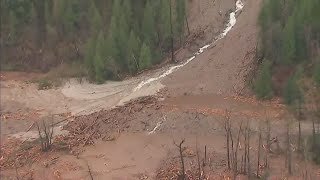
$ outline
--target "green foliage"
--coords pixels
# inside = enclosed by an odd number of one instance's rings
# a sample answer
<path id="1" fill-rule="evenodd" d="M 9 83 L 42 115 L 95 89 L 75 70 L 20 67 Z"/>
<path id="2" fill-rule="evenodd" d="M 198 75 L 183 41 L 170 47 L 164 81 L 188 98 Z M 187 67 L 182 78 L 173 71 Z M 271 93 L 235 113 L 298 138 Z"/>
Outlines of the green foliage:
<path id="1" fill-rule="evenodd" d="M 95 72 L 95 79 L 97 83 L 103 83 L 105 78 L 104 76 L 105 68 L 105 63 L 104 58 L 106 58 L 104 55 L 105 40 L 102 32 L 100 32 L 97 39 L 96 44 L 96 50 L 93 62 L 93 64 Z"/>
<path id="2" fill-rule="evenodd" d="M 143 43 L 140 54 L 139 63 L 139 68 L 142 70 L 150 67 L 151 65 L 151 53 L 150 49 L 146 43 Z"/>
<path id="3" fill-rule="evenodd" d="M 89 39 L 86 46 L 85 60 L 85 64 L 88 70 L 88 75 L 92 78 L 94 75 L 94 71 L 95 73 L 94 69 L 93 60 L 95 56 L 96 50 L 95 52 L 96 46 L 96 39 L 93 37 Z"/>
<path id="4" fill-rule="evenodd" d="M 61 28 L 62 32 L 68 36 L 71 36 L 76 34 L 75 32 L 78 30 L 79 26 L 84 19 L 82 17 L 87 16 L 87 12 L 89 11 L 86 6 L 87 6 L 87 1 L 83 0 L 66 0 L 68 1 L 62 0 L 58 0 L 57 3 L 58 9 L 57 20 Z M 93 14 L 93 19 L 96 20 L 95 18 L 97 18 L 97 14 Z"/>
<path id="5" fill-rule="evenodd" d="M 6 24 L 7 34 L 6 42 L 11 39 L 19 39 L 15 37 L 21 27 L 33 27 L 33 31 L 39 33 L 38 44 L 38 48 L 48 48 L 47 43 L 52 47 L 58 47 L 54 54 L 60 57 L 60 48 L 67 47 L 76 51 L 76 55 L 72 55 L 72 59 L 80 59 L 85 66 L 90 78 L 100 83 L 109 78 L 120 78 L 130 74 L 134 74 L 141 70 L 160 62 L 162 58 L 170 49 L 171 38 L 170 23 L 170 6 L 173 12 L 172 20 L 175 33 L 177 37 L 183 38 L 186 14 L 186 0 L 177 0 L 175 4 L 168 0 L 155 1 L 153 0 L 139 0 L 135 1 L 125 0 L 107 0 L 103 1 L 95 0 L 47 0 L 43 1 L 39 0 L 32 1 L 24 0 L 3 0 L 5 8 L 1 7 L 1 14 L 6 14 Z M 82 43 L 86 41 L 85 52 L 82 52 Z M 141 48 L 141 42 L 145 45 Z M 3 8 L 6 12 L 2 12 Z"/>
<path id="6" fill-rule="evenodd" d="M 7 8 L 12 14 L 19 22 L 19 23 L 23 24 L 28 23 L 31 17 L 32 3 L 31 1 L 27 0 L 4 0 L 4 4 L 5 8 Z"/>
<path id="7" fill-rule="evenodd" d="M 254 90 L 258 98 L 263 99 L 268 99 L 272 98 L 273 94 L 272 85 L 272 81 L 270 69 L 271 65 L 269 61 L 265 60 L 264 60 L 257 78 L 254 85 Z"/>
<path id="8" fill-rule="evenodd" d="M 300 67 L 295 73 L 295 74 L 291 76 L 288 80 L 283 92 L 285 103 L 288 105 L 297 105 L 297 103 L 301 103 L 302 99 L 303 99 L 303 95 L 299 86 L 299 84 L 298 84 L 303 72 L 302 68 Z"/>
<path id="9" fill-rule="evenodd" d="M 127 61 L 129 72 L 132 74 L 136 73 L 138 70 L 138 64 L 140 49 L 140 40 L 133 31 L 131 31 L 130 36 L 128 43 L 127 56 Z"/>
<path id="10" fill-rule="evenodd" d="M 102 18 L 98 10 L 94 4 L 93 2 L 91 5 L 90 11 L 92 12 L 89 14 L 92 14 L 92 18 L 90 20 L 92 35 L 93 36 L 95 36 L 102 28 Z"/>
<path id="11" fill-rule="evenodd" d="M 284 38 L 283 42 L 284 48 L 284 57 L 285 63 L 289 64 L 293 62 L 291 61 L 294 61 L 296 53 L 296 49 L 295 44 L 296 46 L 295 37 L 295 33 L 294 18 L 295 17 L 291 16 L 288 21 L 284 29 Z"/>
<path id="12" fill-rule="evenodd" d="M 314 76 L 314 80 L 316 84 L 320 87 L 320 63 L 318 63 L 315 68 L 313 78 Z"/>
<path id="13" fill-rule="evenodd" d="M 161 43 L 164 49 L 167 50 L 170 48 L 170 35 L 171 37 L 170 28 L 170 0 L 163 0 L 161 1 L 160 10 L 160 24 L 159 33 L 161 37 L 162 41 Z"/>
<path id="14" fill-rule="evenodd" d="M 52 82 L 47 79 L 43 78 L 45 79 L 42 79 L 38 80 L 38 90 L 42 90 L 51 89 L 53 86 Z"/>
<path id="15" fill-rule="evenodd" d="M 177 0 L 176 10 L 177 14 L 177 33 L 181 36 L 179 37 L 183 36 L 185 27 L 186 8 L 186 1 L 184 0 Z"/>
<path id="16" fill-rule="evenodd" d="M 317 30 L 320 25 L 319 20 L 320 14 L 316 6 L 320 4 L 318 0 L 290 0 L 286 1 L 270 0 L 266 0 L 259 16 L 259 23 L 261 28 L 261 32 L 264 56 L 278 63 L 291 65 L 305 61 L 309 59 L 309 51 L 307 46 L 307 42 L 312 36 L 316 37 L 320 36 Z M 279 52 L 275 52 L 273 47 L 276 47 L 282 51 Z"/>
<path id="17" fill-rule="evenodd" d="M 151 0 L 147 0 L 147 2 L 145 6 L 144 14 L 142 24 L 142 29 L 144 43 L 145 41 L 149 46 L 153 46 L 156 41 L 156 34 L 155 26 L 154 22 L 155 22 Z"/>
<path id="18" fill-rule="evenodd" d="M 263 57 L 272 61 L 274 66 L 280 65 L 283 66 L 287 66 L 292 69 L 296 69 L 296 68 L 310 63 L 310 59 L 313 59 L 320 54 L 315 53 L 317 48 L 312 47 L 312 44 L 320 40 L 320 12 L 317 7 L 320 5 L 320 0 L 288 0 L 284 1 L 274 0 L 265 0 L 259 18 L 259 23 L 261 30 L 262 49 L 261 50 Z M 300 101 L 301 93 L 297 84 L 300 75 L 297 75 L 298 71 L 293 76 L 289 78 L 287 83 L 283 91 L 284 99 L 288 105 L 296 104 L 297 97 Z M 317 75 L 313 76 L 317 78 Z"/>

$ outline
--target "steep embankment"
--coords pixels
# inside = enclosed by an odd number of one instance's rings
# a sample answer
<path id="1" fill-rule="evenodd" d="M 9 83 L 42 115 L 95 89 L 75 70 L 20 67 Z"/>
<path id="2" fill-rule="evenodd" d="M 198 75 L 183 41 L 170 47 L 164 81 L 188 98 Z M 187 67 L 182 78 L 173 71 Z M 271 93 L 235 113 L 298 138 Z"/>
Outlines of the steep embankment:
<path id="1" fill-rule="evenodd" d="M 248 0 L 250 1 L 245 1 L 245 9 L 239 13 L 242 15 L 238 17 L 236 26 L 228 33 L 227 37 L 221 40 L 202 54 L 198 56 L 196 60 L 170 76 L 170 78 L 163 79 L 163 83 L 168 87 L 170 95 L 177 96 L 185 94 L 219 94 L 232 95 L 241 92 L 246 85 L 245 82 L 245 78 L 248 68 L 254 60 L 255 53 L 254 51 L 256 46 L 258 33 L 257 21 L 256 21 L 260 10 L 261 0 L 255 1 Z"/>

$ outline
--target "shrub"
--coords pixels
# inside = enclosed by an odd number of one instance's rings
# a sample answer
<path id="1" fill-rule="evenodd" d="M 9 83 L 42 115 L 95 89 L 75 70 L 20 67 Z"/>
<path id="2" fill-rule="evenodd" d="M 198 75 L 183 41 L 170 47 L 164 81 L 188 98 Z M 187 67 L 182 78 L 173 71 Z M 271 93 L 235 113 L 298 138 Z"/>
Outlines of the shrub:
<path id="1" fill-rule="evenodd" d="M 259 99 L 268 99 L 272 98 L 273 95 L 272 82 L 271 74 L 270 69 L 271 64 L 269 61 L 265 60 L 264 60 L 257 78 L 254 85 L 254 90 L 256 94 Z"/>

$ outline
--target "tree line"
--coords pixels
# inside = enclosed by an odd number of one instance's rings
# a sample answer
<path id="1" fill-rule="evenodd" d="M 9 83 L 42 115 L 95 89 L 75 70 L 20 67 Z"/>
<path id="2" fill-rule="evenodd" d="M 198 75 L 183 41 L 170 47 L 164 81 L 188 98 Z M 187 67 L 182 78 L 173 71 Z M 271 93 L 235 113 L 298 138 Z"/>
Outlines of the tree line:
<path id="1" fill-rule="evenodd" d="M 282 72 L 282 76 L 288 76 L 285 83 L 281 89 L 281 93 L 288 105 L 297 101 L 301 98 L 301 94 L 299 85 L 299 81 L 303 76 L 313 77 L 314 83 L 320 85 L 320 59 L 319 55 L 320 43 L 320 12 L 318 9 L 320 6 L 320 0 L 268 0 L 264 2 L 260 15 L 259 20 L 261 43 L 259 50 L 262 58 L 260 69 L 254 84 L 254 89 L 258 97 L 264 99 L 271 98 L 275 91 L 275 87 L 273 79 L 277 74 L 281 74 L 281 69 L 289 69 L 288 73 Z"/>
<path id="2" fill-rule="evenodd" d="M 186 0 L 163 0 L 159 1 L 147 0 L 127 1 L 129 0 L 104 0 L 100 1 L 96 0 L 1 0 L 1 11 L 3 19 L 2 24 L 4 47 L 15 47 L 24 46 L 27 32 L 31 30 L 35 36 L 31 39 L 34 45 L 33 52 L 53 52 L 54 55 L 59 54 L 57 47 L 64 42 L 72 45 L 76 55 L 72 59 L 84 65 L 88 76 L 92 79 L 98 82 L 102 82 L 107 79 L 120 79 L 128 75 L 133 75 L 140 71 L 149 68 L 153 65 L 161 62 L 171 51 L 171 59 L 174 60 L 173 54 L 173 50 L 182 45 L 184 40 L 187 20 L 186 15 Z M 64 59 L 67 57 L 62 57 L 58 59 Z M 7 58 L 7 62 L 11 59 Z"/>

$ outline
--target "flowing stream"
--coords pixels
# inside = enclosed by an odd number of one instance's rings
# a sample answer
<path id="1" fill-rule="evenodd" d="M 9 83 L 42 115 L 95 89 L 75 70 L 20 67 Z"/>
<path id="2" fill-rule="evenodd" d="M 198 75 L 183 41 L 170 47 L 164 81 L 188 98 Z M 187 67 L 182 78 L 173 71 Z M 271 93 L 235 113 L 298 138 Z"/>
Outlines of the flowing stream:
<path id="1" fill-rule="evenodd" d="M 133 93 L 134 92 L 140 89 L 146 85 L 165 77 L 169 75 L 175 71 L 176 70 L 186 65 L 195 59 L 197 55 L 201 54 L 207 49 L 211 46 L 212 46 L 220 40 L 223 39 L 234 26 L 236 23 L 236 13 L 242 10 L 244 6 L 243 2 L 241 0 L 237 0 L 236 3 L 236 9 L 235 11 L 230 13 L 229 17 L 229 21 L 224 30 L 216 39 L 215 41 L 200 48 L 199 49 L 198 51 L 193 54 L 193 56 L 188 59 L 183 63 L 179 65 L 173 66 L 172 66 L 166 71 L 160 75 L 160 76 L 148 79 L 141 82 L 133 89 Z"/>

